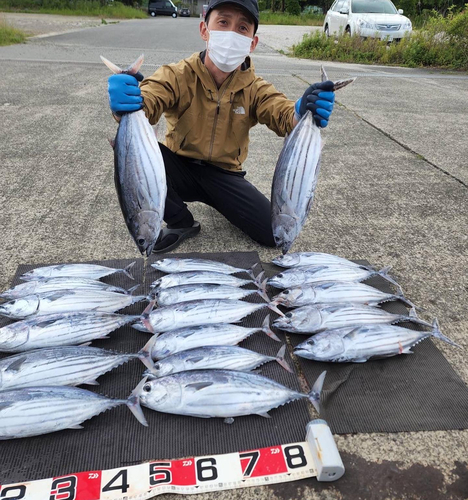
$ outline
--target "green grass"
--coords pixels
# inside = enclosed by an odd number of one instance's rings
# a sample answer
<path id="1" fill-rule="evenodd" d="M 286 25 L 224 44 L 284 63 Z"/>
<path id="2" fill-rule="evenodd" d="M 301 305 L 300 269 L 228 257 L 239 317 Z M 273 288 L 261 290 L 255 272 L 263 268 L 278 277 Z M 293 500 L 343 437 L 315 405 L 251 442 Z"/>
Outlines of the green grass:
<path id="1" fill-rule="evenodd" d="M 5 20 L 0 19 L 0 46 L 10 45 L 12 44 L 21 43 L 25 41 L 27 37 L 25 33 L 7 24 Z"/>
<path id="2" fill-rule="evenodd" d="M 262 11 L 260 14 L 260 24 L 269 25 L 292 25 L 315 26 L 323 26 L 324 16 L 320 14 L 311 14 L 293 15 L 285 13 L 274 12 L 266 11 Z"/>
<path id="3" fill-rule="evenodd" d="M 90 1 L 82 0 L 71 0 L 66 2 L 62 0 L 0 0 L 0 10 L 8 12 L 23 12 L 49 14 L 84 16 L 94 16 L 104 18 L 131 19 L 136 18 L 147 18 L 147 12 L 127 6 L 117 1 L 114 5 L 101 6 L 100 2 L 95 0 Z"/>
<path id="4" fill-rule="evenodd" d="M 410 37 L 406 37 L 399 42 L 389 44 L 378 39 L 370 38 L 363 40 L 357 35 L 352 36 L 342 35 L 337 38 L 328 38 L 321 32 L 306 35 L 301 43 L 293 47 L 293 56 L 312 59 L 337 61 L 341 62 L 407 66 L 408 67 L 433 67 L 468 71 L 468 10 L 459 14 L 445 18 L 440 16 L 428 22 L 424 29 L 413 33 Z"/>

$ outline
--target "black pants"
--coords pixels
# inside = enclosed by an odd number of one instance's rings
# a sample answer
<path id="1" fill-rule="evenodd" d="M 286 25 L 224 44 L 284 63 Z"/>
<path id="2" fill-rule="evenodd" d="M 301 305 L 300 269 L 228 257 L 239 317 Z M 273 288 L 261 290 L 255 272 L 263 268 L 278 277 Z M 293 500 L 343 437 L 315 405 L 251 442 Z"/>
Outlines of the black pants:
<path id="1" fill-rule="evenodd" d="M 160 144 L 165 165 L 167 181 L 167 194 L 164 219 L 167 224 L 176 224 L 188 215 L 188 208 L 184 202 L 199 201 L 213 207 L 233 224 L 258 243 L 268 246 L 275 246 L 271 227 L 270 202 L 266 197 L 244 178 L 246 172 L 231 172 L 210 164 L 182 157 L 174 153 L 164 145 Z"/>

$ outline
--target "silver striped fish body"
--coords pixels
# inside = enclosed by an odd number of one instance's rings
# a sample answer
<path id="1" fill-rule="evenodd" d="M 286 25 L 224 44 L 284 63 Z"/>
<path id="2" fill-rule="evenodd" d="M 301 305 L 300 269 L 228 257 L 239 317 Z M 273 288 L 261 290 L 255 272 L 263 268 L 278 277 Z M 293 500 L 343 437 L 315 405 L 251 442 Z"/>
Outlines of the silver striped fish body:
<path id="1" fill-rule="evenodd" d="M 28 437 L 45 434 L 66 429 L 74 429 L 81 428 L 81 423 L 107 410 L 126 403 L 126 400 L 114 400 L 80 388 L 64 386 L 60 387 L 38 387 L 12 390 L 0 392 L 0 440 Z"/>
<path id="2" fill-rule="evenodd" d="M 332 329 L 353 326 L 376 324 L 390 324 L 407 320 L 415 321 L 413 317 L 397 314 L 393 314 L 381 309 L 370 306 L 347 304 L 328 305 L 325 304 L 321 305 L 312 305 L 300 307 L 289 312 L 283 317 L 276 319 L 273 323 L 274 326 L 287 331 L 295 333 L 315 333 L 327 329 Z M 421 324 L 427 324 L 422 321 Z"/>
<path id="3" fill-rule="evenodd" d="M 145 115 L 144 111 L 140 111 L 124 114 L 120 121 L 114 145 L 115 183 L 122 212 L 128 229 L 142 255 L 150 256 L 160 232 L 163 218 L 167 189 L 164 163 L 155 132 Z"/>
<path id="4" fill-rule="evenodd" d="M 207 259 L 187 258 L 165 258 L 155 261 L 151 266 L 160 271 L 167 273 L 177 273 L 191 271 L 208 271 L 226 274 L 232 274 L 244 272 L 250 274 L 250 269 L 239 268 L 220 262 Z"/>
<path id="5" fill-rule="evenodd" d="M 180 303 L 156 309 L 151 312 L 148 319 L 151 326 L 154 332 L 164 332 L 180 328 L 207 324 L 224 323 L 231 323 L 239 321 L 246 316 L 254 312 L 267 307 L 267 304 L 257 304 L 234 300 L 212 299 L 207 299 Z"/>
<path id="6" fill-rule="evenodd" d="M 228 285 L 210 284 L 191 284 L 187 285 L 181 285 L 173 287 L 158 289 L 155 294 L 158 305 L 165 306 L 188 301 L 204 299 L 224 299 L 239 300 L 244 298 L 253 294 L 259 294 L 259 290 L 251 290 Z"/>
<path id="7" fill-rule="evenodd" d="M 272 299 L 273 301 L 286 307 L 300 307 L 311 304 L 355 303 L 359 304 L 375 306 L 382 302 L 399 299 L 399 295 L 383 292 L 371 286 L 362 283 L 346 282 L 325 282 L 314 285 L 308 285 L 301 287 L 285 290 Z"/>
<path id="8" fill-rule="evenodd" d="M 325 282 L 359 282 L 369 278 L 378 273 L 362 266 L 351 267 L 338 265 L 328 266 L 322 266 L 307 266 L 288 269 L 274 276 L 268 280 L 268 285 L 278 288 L 284 288 L 299 287 L 304 285 Z"/>
<path id="9" fill-rule="evenodd" d="M 272 380 L 253 373 L 224 370 L 199 370 L 178 373 L 164 377 L 146 381 L 138 391 L 140 403 L 149 408 L 161 412 L 205 418 L 213 417 L 228 418 L 254 414 L 265 416 L 269 410 L 301 398 L 308 396 L 292 390 Z"/>
<path id="10" fill-rule="evenodd" d="M 119 287 L 110 285 L 101 281 L 87 278 L 74 278 L 65 277 L 61 278 L 57 278 L 27 281 L 16 286 L 0 294 L 0 297 L 7 299 L 15 299 L 38 293 L 68 289 L 72 290 L 81 289 L 91 289 L 109 291 L 119 293 L 127 293 L 126 289 Z"/>
<path id="11" fill-rule="evenodd" d="M 135 303 L 147 299 L 143 296 L 137 296 L 100 290 L 82 290 L 63 290 L 39 293 L 13 300 L 0 305 L 0 315 L 15 319 L 23 319 L 32 316 L 38 316 L 50 314 L 58 314 L 68 312 L 82 312 L 86 311 L 105 312 L 114 312 Z"/>
<path id="12" fill-rule="evenodd" d="M 151 286 L 161 288 L 168 288 L 182 285 L 197 284 L 215 284 L 232 286 L 237 287 L 241 287 L 248 284 L 253 284 L 255 280 L 249 279 L 244 279 L 233 276 L 232 275 L 209 271 L 188 271 L 186 272 L 174 273 L 166 275 L 153 282 Z"/>
<path id="13" fill-rule="evenodd" d="M 89 313 L 70 313 L 40 316 L 17 322 L 7 325 L 0 329 L 0 352 L 7 352 L 14 353 L 55 346 L 77 345 L 101 338 L 106 338 L 109 333 L 135 320 L 136 317 L 111 313 L 87 312 Z"/>
<path id="14" fill-rule="evenodd" d="M 276 257 L 271 261 L 276 265 L 286 268 L 290 268 L 304 266 L 341 265 L 345 265 L 353 267 L 359 267 L 360 265 L 344 258 L 332 254 L 317 252 L 299 252 L 295 253 L 290 253 Z"/>
<path id="15" fill-rule="evenodd" d="M 35 350 L 11 356 L 0 360 L 0 391 L 5 390 L 39 386 L 53 386 L 89 384 L 96 385 L 96 379 L 100 376 L 116 367 L 137 357 L 139 355 L 119 353 L 93 347 L 83 347 L 55 347 Z"/>
<path id="16" fill-rule="evenodd" d="M 31 270 L 19 277 L 23 280 L 36 280 L 68 277 L 75 278 L 87 278 L 95 280 L 117 273 L 121 272 L 131 277 L 128 271 L 135 263 L 131 264 L 124 269 L 117 269 L 99 265 L 78 263 L 79 264 L 62 264 L 42 267 Z"/>
<path id="17" fill-rule="evenodd" d="M 159 360 L 187 350 L 207 346 L 233 346 L 239 343 L 256 332 L 262 330 L 261 326 L 249 328 L 227 323 L 219 323 L 215 324 L 201 325 L 169 331 L 158 336 L 155 335 L 148 343 L 148 348 L 152 359 Z"/>
<path id="18" fill-rule="evenodd" d="M 312 205 L 319 173 L 322 142 L 319 128 L 315 125 L 312 113 L 307 111 L 285 141 L 284 145 L 278 159 L 273 180 L 271 196 L 271 210 L 272 228 L 276 246 L 281 248 L 284 255 L 290 249 L 303 227 Z"/>
<path id="19" fill-rule="evenodd" d="M 250 371 L 267 362 L 276 360 L 275 357 L 264 355 L 250 350 L 235 346 L 221 345 L 223 346 L 213 346 L 194 348 L 177 353 L 156 362 L 153 368 L 144 373 L 157 378 L 184 371 L 190 371 L 203 369 L 221 369 L 243 371 Z"/>
<path id="20" fill-rule="evenodd" d="M 329 362 L 364 362 L 370 359 L 384 358 L 401 354 L 412 353 L 411 348 L 424 339 L 432 335 L 431 332 L 413 330 L 393 325 L 367 325 L 359 327 L 352 327 L 329 330 L 319 333 L 295 347 L 295 354 L 301 357 L 318 361 Z"/>

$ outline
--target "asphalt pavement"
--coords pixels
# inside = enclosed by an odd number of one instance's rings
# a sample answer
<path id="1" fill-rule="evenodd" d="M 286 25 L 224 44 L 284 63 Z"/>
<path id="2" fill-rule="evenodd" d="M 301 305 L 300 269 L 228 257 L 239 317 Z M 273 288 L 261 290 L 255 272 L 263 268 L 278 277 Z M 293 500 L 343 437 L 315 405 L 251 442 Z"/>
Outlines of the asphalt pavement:
<path id="1" fill-rule="evenodd" d="M 337 92 L 337 104 L 326 130 L 320 178 L 311 215 L 293 251 L 324 251 L 353 259 L 366 259 L 377 267 L 390 266 L 409 299 L 425 309 L 424 318 L 438 317 L 443 333 L 465 349 L 437 344 L 464 382 L 468 383 L 466 306 L 468 295 L 468 195 L 468 75 L 446 71 L 325 63 L 330 79 L 357 77 L 355 84 Z M 107 68 L 99 61 L 99 54 L 124 67 L 144 53 L 143 73 L 149 75 L 162 64 L 175 62 L 205 47 L 198 34 L 198 18 L 156 18 L 87 28 L 75 27 L 68 33 L 31 39 L 25 44 L 0 48 L 2 75 L 0 82 L 0 201 L 1 205 L 0 288 L 7 287 L 19 263 L 46 263 L 140 257 L 123 221 L 113 183 L 113 152 L 107 140 L 115 135 L 116 125 L 107 106 Z M 289 499 L 296 498 L 319 499 L 455 499 L 468 498 L 468 431 L 453 431 L 335 436 L 348 473 L 338 482 L 324 485 L 311 480 L 282 485 L 202 495 L 207 498 Z M 301 96 L 307 85 L 320 79 L 320 61 L 298 60 L 279 53 L 300 39 L 307 28 L 259 26 L 260 43 L 253 57 L 257 72 L 293 100 Z M 253 242 L 211 208 L 194 202 L 192 211 L 203 227 L 200 236 L 181 245 L 180 251 L 258 251 L 263 261 L 279 254 Z M 284 141 L 266 128 L 258 125 L 251 132 L 250 155 L 245 164 L 248 179 L 269 197 L 274 166 Z M 163 138 L 164 120 L 157 126 L 159 138 Z"/>

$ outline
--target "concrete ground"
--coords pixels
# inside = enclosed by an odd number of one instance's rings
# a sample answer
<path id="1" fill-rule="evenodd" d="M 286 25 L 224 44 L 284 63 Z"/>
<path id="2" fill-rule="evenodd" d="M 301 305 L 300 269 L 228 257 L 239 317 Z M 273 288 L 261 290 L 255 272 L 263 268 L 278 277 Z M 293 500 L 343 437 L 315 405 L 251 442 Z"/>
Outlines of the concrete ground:
<path id="1" fill-rule="evenodd" d="M 466 357 L 468 321 L 466 317 L 468 253 L 468 195 L 468 75 L 443 71 L 325 63 L 331 80 L 357 75 L 356 83 L 339 92 L 329 127 L 324 131 L 325 145 L 317 193 L 309 219 L 293 251 L 322 250 L 349 258 L 364 258 L 377 266 L 391 265 L 408 298 L 425 309 L 425 318 L 437 317 L 445 334 L 465 348 L 461 350 L 437 343 L 465 384 L 468 380 Z M 2 75 L 0 83 L 0 200 L 2 211 L 0 222 L 0 288 L 7 287 L 19 263 L 44 263 L 139 257 L 123 222 L 113 184 L 113 155 L 106 139 L 115 135 L 116 125 L 109 113 L 106 92 L 108 71 L 99 60 L 100 54 L 121 65 L 130 63 L 143 51 L 145 56 L 144 74 L 151 74 L 160 64 L 174 62 L 204 47 L 197 34 L 198 19 L 157 18 L 96 27 L 55 36 L 32 39 L 26 44 L 0 48 Z M 292 499 L 450 499 L 468 498 L 468 430 L 334 436 L 348 472 L 339 482 L 323 485 L 311 480 L 281 485 L 203 495 L 207 498 Z M 319 61 L 292 59 L 278 53 L 278 33 L 287 32 L 290 41 L 302 38 L 303 28 L 260 26 L 260 44 L 253 59 L 258 72 L 293 99 L 300 97 L 307 84 L 319 80 Z M 191 204 L 196 219 L 202 223 L 202 234 L 180 246 L 180 251 L 212 251 L 257 250 L 264 261 L 279 253 L 255 244 L 208 206 Z M 261 125 L 252 130 L 249 158 L 245 164 L 248 178 L 269 196 L 274 166 L 284 141 Z M 38 27 L 47 18 L 38 16 Z"/>

